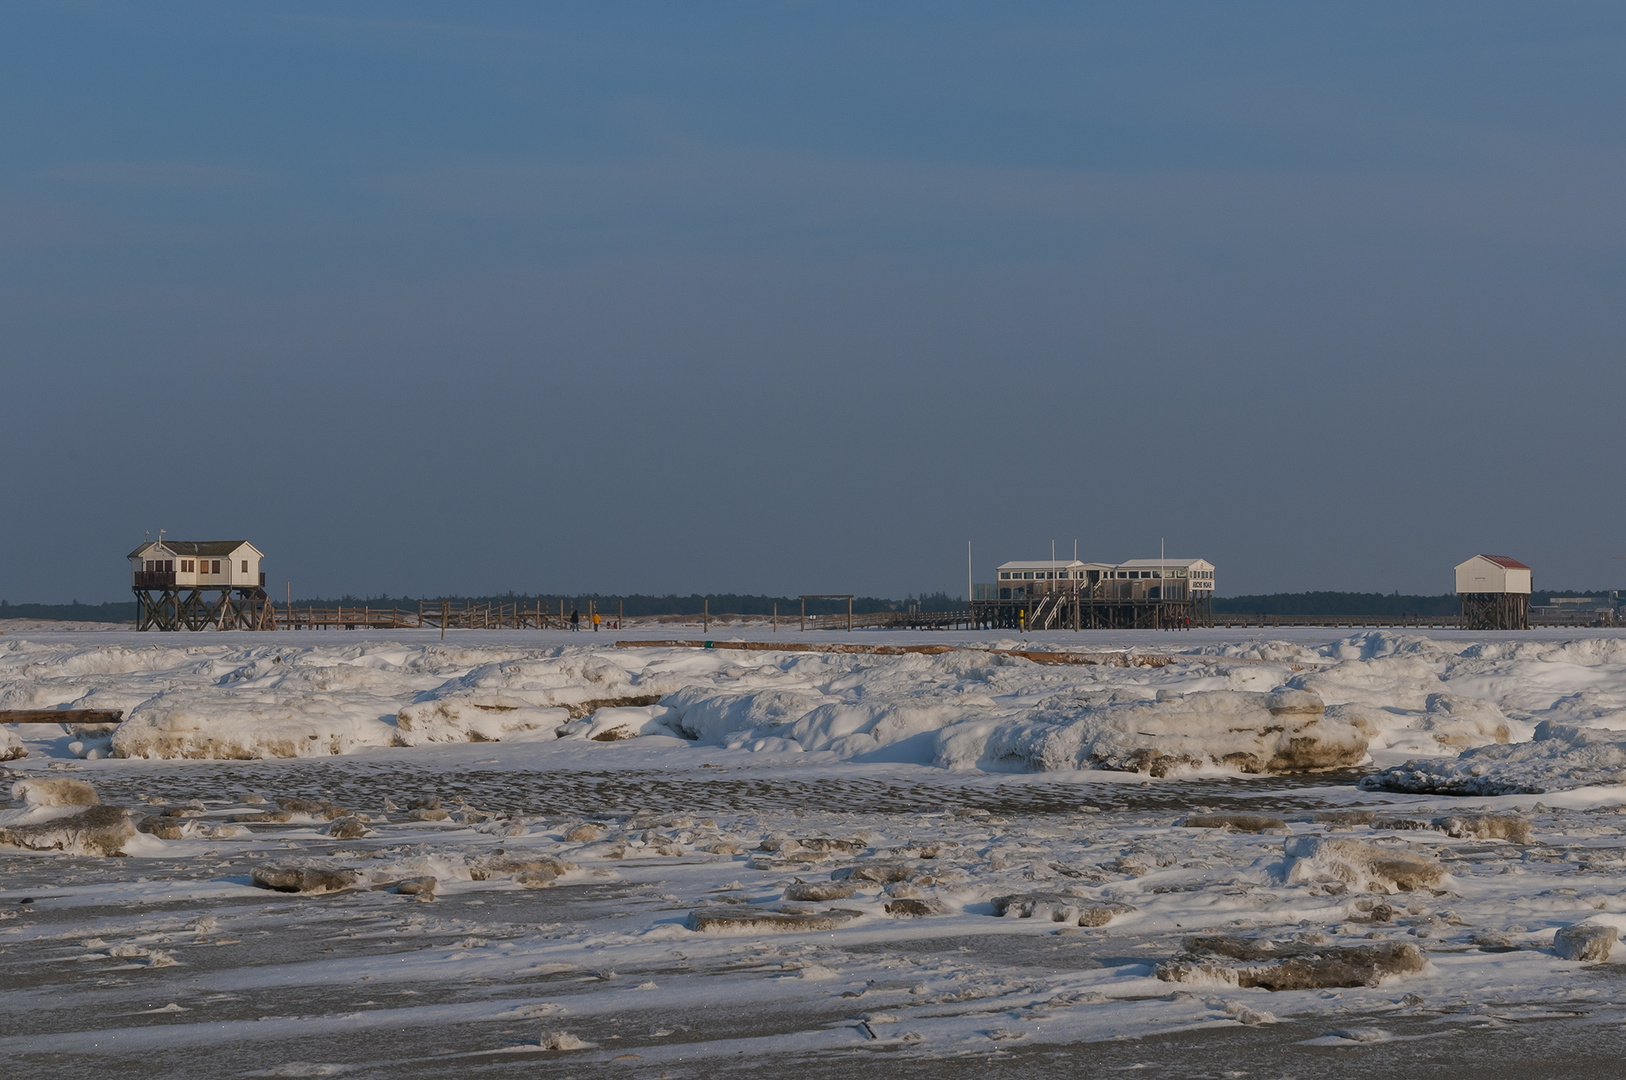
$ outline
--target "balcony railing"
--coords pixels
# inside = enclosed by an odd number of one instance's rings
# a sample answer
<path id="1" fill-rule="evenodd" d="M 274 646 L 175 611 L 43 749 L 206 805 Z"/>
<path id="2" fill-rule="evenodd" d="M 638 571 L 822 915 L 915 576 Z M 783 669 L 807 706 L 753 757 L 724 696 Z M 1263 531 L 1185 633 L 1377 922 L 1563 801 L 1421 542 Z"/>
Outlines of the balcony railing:
<path id="1" fill-rule="evenodd" d="M 134 575 L 133 588 L 158 588 L 174 586 L 176 582 L 176 573 L 159 571 L 136 571 Z"/>

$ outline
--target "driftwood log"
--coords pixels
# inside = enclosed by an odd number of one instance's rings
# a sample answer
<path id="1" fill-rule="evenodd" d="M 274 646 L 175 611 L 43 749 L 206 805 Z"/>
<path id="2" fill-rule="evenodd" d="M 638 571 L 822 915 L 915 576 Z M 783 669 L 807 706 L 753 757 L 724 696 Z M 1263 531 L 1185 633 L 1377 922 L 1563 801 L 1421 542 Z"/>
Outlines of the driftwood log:
<path id="1" fill-rule="evenodd" d="M 38 709 L 34 710 L 0 710 L 0 723 L 33 724 L 94 724 L 119 723 L 122 719 L 122 710 L 86 709 Z"/>

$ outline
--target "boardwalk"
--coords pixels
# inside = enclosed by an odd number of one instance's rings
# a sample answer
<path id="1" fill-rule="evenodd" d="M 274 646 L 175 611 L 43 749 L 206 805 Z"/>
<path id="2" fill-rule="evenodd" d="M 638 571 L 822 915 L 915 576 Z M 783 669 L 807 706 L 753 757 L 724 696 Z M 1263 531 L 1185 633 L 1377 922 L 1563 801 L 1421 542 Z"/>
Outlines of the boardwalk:
<path id="1" fill-rule="evenodd" d="M 568 630 L 570 609 L 536 603 L 423 602 L 416 608 L 353 606 L 271 605 L 274 630 L 345 629 L 413 629 Z M 806 631 L 1023 629 L 1029 631 L 1072 631 L 1071 611 L 1059 612 L 1047 625 L 1020 625 L 1028 613 L 1018 616 L 1017 609 L 1026 605 L 979 602 L 970 609 L 926 613 L 914 610 L 777 616 L 777 625 Z M 1215 612 L 1210 626 L 1225 629 L 1332 628 L 1457 629 L 1461 623 L 1458 615 L 1324 615 Z M 1591 619 L 1531 618 L 1531 627 L 1595 628 L 1606 625 Z M 764 617 L 710 613 L 693 617 L 696 622 L 730 624 L 764 621 Z M 1157 625 L 1148 614 L 1116 628 L 1175 629 L 1175 625 Z M 603 629 L 619 629 L 619 614 L 601 614 Z M 1090 630 L 1091 604 L 1083 604 L 1080 630 Z M 580 610 L 582 630 L 590 629 L 591 607 Z"/>
<path id="2" fill-rule="evenodd" d="M 346 606 L 324 607 L 284 605 L 274 607 L 275 629 L 568 629 L 569 613 L 561 607 L 557 612 L 539 602 L 506 604 L 498 603 L 473 604 L 448 602 L 421 602 L 416 610 L 396 607 Z"/>

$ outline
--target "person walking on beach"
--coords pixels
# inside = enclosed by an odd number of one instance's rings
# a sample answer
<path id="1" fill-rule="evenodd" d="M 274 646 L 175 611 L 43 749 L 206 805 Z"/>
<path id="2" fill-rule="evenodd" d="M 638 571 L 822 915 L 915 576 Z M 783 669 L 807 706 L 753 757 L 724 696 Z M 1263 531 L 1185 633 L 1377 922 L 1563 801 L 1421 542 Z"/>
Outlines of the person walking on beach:
<path id="1" fill-rule="evenodd" d="M 570 615 L 570 627 L 571 631 L 580 631 L 580 623 L 579 611 L 573 606 Z"/>
<path id="2" fill-rule="evenodd" d="M 598 632 L 600 629 L 600 614 L 595 610 L 592 615 L 592 628 L 594 632 Z"/>

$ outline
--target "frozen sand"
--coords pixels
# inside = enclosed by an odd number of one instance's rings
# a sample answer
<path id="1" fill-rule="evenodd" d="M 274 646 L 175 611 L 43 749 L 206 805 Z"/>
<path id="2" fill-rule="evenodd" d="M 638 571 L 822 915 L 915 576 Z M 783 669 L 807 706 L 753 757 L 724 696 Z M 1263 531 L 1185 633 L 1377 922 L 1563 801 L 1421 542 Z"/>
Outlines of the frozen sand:
<path id="1" fill-rule="evenodd" d="M 0 1038 L 0 1061 L 53 1076 L 116 1070 L 163 1075 L 717 1075 L 726 1071 L 968 1076 L 995 1061 L 1019 1075 L 1078 1075 L 1080 1067 L 1148 1065 L 1173 1075 L 1317 1073 L 1445 1061 L 1487 1077 L 1562 1046 L 1581 1054 L 1607 1049 L 1626 1010 L 1608 965 L 1575 964 L 1551 951 L 1557 930 L 1579 922 L 1625 926 L 1623 788 L 1591 787 L 1547 795 L 1456 798 L 1358 790 L 1354 773 L 1246 778 L 1212 769 L 1176 780 L 1080 771 L 995 772 L 938 759 L 904 737 L 859 753 L 769 743 L 756 720 L 697 741 L 657 733 L 608 743 L 542 726 L 498 742 L 357 742 L 345 753 L 284 760 L 79 760 L 70 733 L 38 729 L 8 777 L 66 775 L 92 782 L 104 804 L 169 813 L 120 860 L 7 850 L 0 904 L 0 990 L 12 1023 Z M 988 698 L 926 734 L 969 723 L 1032 723 L 1036 706 L 1061 694 L 1263 693 L 1303 676 L 1330 708 L 1374 710 L 1378 763 L 1416 743 L 1449 762 L 1460 749 L 1441 739 L 1498 722 L 1480 706 L 1440 707 L 1438 695 L 1491 705 L 1516 739 L 1551 718 L 1608 725 L 1620 643 L 1482 649 L 1469 637 L 1340 639 L 1325 631 L 1251 643 L 1223 634 L 1086 636 L 1085 647 L 1208 648 L 1281 666 L 999 670 L 975 685 L 961 668 L 831 664 L 822 677 L 717 653 L 655 660 L 720 693 L 823 694 L 888 715 L 982 692 Z M 182 691 L 228 702 L 233 687 L 275 698 L 291 711 L 267 722 L 379 725 L 414 700 L 458 700 L 459 689 L 531 696 L 512 711 L 563 709 L 582 681 L 620 691 L 627 661 L 545 686 L 468 682 L 467 675 L 587 636 L 461 635 L 446 655 L 435 640 L 326 634 L 171 638 L 53 635 L 1 655 L 0 690 L 48 703 L 119 698 L 127 709 Z M 1282 991 L 1160 981 L 1156 973 L 1206 933 L 1313 951 L 1386 942 L 1417 944 L 1429 966 L 1370 987 Z M 1432 888 L 1390 894 L 1284 852 L 1318 834 L 1436 859 L 1444 875 Z M 685 929 L 690 912 L 722 907 L 849 912 L 832 931 L 717 936 Z M 355 872 L 360 889 L 310 896 L 270 893 L 249 884 L 253 868 L 298 864 Z M 994 916 L 996 898 L 1038 892 L 1117 912 L 1103 927 Z M 1529 844 L 1459 837 L 1416 825 L 1471 810 L 1516 812 L 1533 827 Z M 1288 832 L 1239 833 L 1177 826 L 1200 810 L 1284 817 Z M 846 898 L 787 905 L 780 897 L 796 880 L 853 884 Z M 258 687 L 253 651 L 269 647 L 297 677 Z M 1375 808 L 1377 821 L 1351 824 L 1306 820 L 1318 809 Z M 571 863 L 547 887 L 527 887 L 516 865 Z M 394 881 L 435 876 L 433 900 L 387 890 Z M 329 818 L 360 816 L 364 835 L 336 840 Z M 409 802 L 433 794 L 447 815 L 430 821 Z M 887 913 L 903 899 L 920 900 L 923 916 Z"/>

